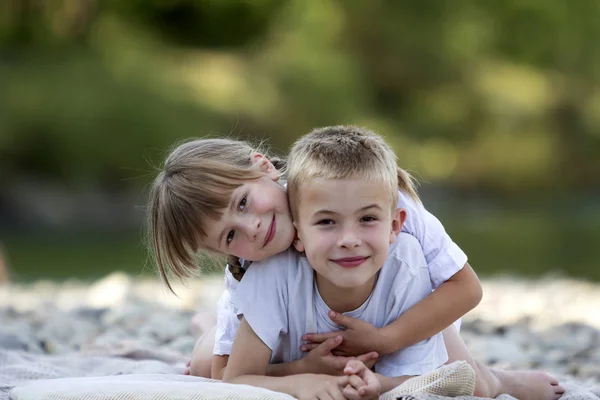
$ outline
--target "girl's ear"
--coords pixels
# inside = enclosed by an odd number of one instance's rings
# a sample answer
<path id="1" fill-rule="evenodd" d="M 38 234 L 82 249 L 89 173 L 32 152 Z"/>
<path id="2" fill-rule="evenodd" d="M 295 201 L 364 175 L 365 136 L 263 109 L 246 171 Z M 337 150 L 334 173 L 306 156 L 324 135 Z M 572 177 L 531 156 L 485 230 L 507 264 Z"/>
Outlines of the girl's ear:
<path id="1" fill-rule="evenodd" d="M 254 165 L 258 166 L 261 171 L 270 177 L 274 180 L 278 180 L 279 174 L 277 170 L 267 157 L 259 153 L 254 153 L 250 156 Z"/>
<path id="2" fill-rule="evenodd" d="M 389 244 L 393 244 L 400 233 L 403 225 L 407 217 L 406 210 L 402 208 L 398 208 L 393 212 L 391 224 L 390 237 Z"/>

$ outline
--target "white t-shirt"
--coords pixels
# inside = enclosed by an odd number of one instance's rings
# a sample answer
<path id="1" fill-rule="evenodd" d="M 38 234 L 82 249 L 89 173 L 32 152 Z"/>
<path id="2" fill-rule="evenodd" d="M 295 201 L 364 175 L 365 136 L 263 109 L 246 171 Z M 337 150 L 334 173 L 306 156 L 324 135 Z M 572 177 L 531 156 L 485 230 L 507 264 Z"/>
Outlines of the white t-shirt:
<path id="1" fill-rule="evenodd" d="M 436 288 L 459 271 L 467 261 L 467 256 L 451 239 L 445 231 L 443 226 L 439 220 L 425 209 L 423 205 L 414 201 L 411 197 L 399 191 L 398 208 L 405 208 L 407 215 L 406 220 L 402 227 L 402 231 L 414 236 L 419 242 L 426 260 L 432 287 Z M 229 355 L 239 323 L 234 307 L 230 300 L 231 294 L 236 288 L 238 283 L 226 267 L 225 280 L 225 289 L 217 305 L 217 328 L 213 355 Z M 460 327 L 460 319 L 455 324 L 458 330 Z M 247 268 L 250 263 L 242 266 Z"/>
<path id="2" fill-rule="evenodd" d="M 231 298 L 239 315 L 243 315 L 259 338 L 272 350 L 271 363 L 291 362 L 302 358 L 305 354 L 299 349 L 303 343 L 301 336 L 307 332 L 325 333 L 342 329 L 331 321 L 328 315 L 329 308 L 321 297 L 315 283 L 314 272 L 306 257 L 290 249 L 264 261 L 256 262 L 246 273 Z M 402 233 L 391 247 L 385 263 L 379 272 L 375 286 L 369 297 L 360 307 L 345 314 L 366 321 L 379 328 L 387 325 L 398 318 L 401 314 L 430 294 L 432 290 L 428 269 L 419 243 L 413 236 Z M 375 366 L 375 371 L 387 376 L 419 375 L 432 371 L 448 360 L 442 333 L 430 338 L 391 354 L 384 355 Z"/>
<path id="3" fill-rule="evenodd" d="M 233 276 L 229 268 L 225 268 L 225 287 L 223 292 L 217 303 L 217 319 L 215 337 L 215 341 L 213 351 L 213 355 L 227 355 L 231 354 L 232 345 L 240 323 L 234 306 L 231 300 L 231 296 L 235 291 L 239 283 Z M 243 261 L 241 266 L 245 269 L 249 268 L 251 262 Z"/>

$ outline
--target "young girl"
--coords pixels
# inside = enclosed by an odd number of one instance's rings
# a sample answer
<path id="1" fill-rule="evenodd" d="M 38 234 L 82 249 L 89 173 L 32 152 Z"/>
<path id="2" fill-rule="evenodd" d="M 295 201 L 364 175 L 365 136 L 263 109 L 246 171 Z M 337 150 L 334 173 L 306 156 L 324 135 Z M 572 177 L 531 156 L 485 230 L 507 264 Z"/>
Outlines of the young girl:
<path id="1" fill-rule="evenodd" d="M 190 276 L 196 270 L 195 257 L 198 252 L 209 254 L 228 254 L 244 259 L 246 264 L 270 257 L 288 248 L 295 236 L 285 190 L 278 182 L 281 175 L 270 160 L 246 143 L 224 139 L 204 139 L 184 143 L 172 151 L 154 183 L 150 201 L 151 234 L 160 275 L 171 289 L 168 278 L 171 274 L 181 279 Z M 323 355 L 321 364 L 339 366 L 328 350 L 339 350 L 338 356 L 362 356 L 372 360 L 370 353 L 388 354 L 421 341 L 442 330 L 450 361 L 465 360 L 477 371 L 476 395 L 493 398 L 498 393 L 507 393 L 521 399 L 544 400 L 557 398 L 564 391 L 552 377 L 540 372 L 509 372 L 490 369 L 472 359 L 455 326 L 451 325 L 479 302 L 481 295 L 479 283 L 464 254 L 450 239 L 437 219 L 425 210 L 414 191 L 411 178 L 405 171 L 399 170 L 399 194 L 398 207 L 406 210 L 407 217 L 402 229 L 416 238 L 423 249 L 434 291 L 386 327 L 377 328 L 365 322 L 336 313 L 331 314 L 333 322 L 347 328 L 335 336 L 342 336 L 341 344 L 329 336 L 307 332 L 306 341 L 322 342 L 317 349 Z M 230 311 L 228 316 L 217 315 L 224 343 L 233 338 L 238 324 L 234 313 Z M 217 351 L 213 363 L 213 376 L 221 377 L 229 352 Z M 230 282 L 241 278 L 244 270 L 237 263 L 229 263 Z M 295 366 L 278 365 L 268 372 L 275 374 L 299 373 Z M 194 360 L 202 358 L 195 351 Z M 222 342 L 218 337 L 216 347 Z M 307 345 L 307 351 L 315 345 Z"/>

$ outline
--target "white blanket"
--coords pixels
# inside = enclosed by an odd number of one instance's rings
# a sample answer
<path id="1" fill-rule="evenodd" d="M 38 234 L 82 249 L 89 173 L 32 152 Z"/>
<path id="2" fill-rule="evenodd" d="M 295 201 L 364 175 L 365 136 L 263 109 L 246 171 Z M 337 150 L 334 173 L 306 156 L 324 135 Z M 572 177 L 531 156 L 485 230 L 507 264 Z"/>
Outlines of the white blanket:
<path id="1" fill-rule="evenodd" d="M 71 354 L 59 356 L 36 355 L 18 351 L 0 350 L 0 400 L 61 399 L 103 399 L 128 400 L 141 399 L 167 400 L 183 399 L 190 400 L 210 398 L 239 399 L 265 399 L 290 400 L 291 396 L 249 386 L 232 385 L 206 379 L 181 375 L 183 364 L 175 364 L 164 362 L 172 357 L 169 352 L 162 354 L 161 350 L 129 346 L 129 348 L 110 351 L 106 350 L 104 355 L 95 355 Z M 568 389 L 562 400 L 600 400 L 600 386 L 565 380 L 560 381 Z M 402 397 L 418 400 L 443 400 L 448 398 L 421 393 Z M 501 395 L 497 400 L 513 400 L 511 396 Z M 481 400 L 471 396 L 464 396 L 457 399 L 472 400 Z M 50 381 L 57 378 L 70 378 Z M 86 377 L 82 379 L 70 379 Z"/>

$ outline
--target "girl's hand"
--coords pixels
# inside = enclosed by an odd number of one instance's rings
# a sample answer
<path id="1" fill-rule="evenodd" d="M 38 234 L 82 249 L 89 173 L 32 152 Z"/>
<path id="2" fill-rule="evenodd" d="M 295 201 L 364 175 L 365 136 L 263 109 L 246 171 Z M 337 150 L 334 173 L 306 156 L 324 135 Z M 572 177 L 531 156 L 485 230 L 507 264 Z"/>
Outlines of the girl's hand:
<path id="1" fill-rule="evenodd" d="M 310 351 L 327 340 L 340 335 L 344 340 L 332 351 L 332 355 L 349 357 L 363 355 L 374 351 L 380 354 L 383 354 L 380 350 L 384 348 L 384 339 L 381 334 L 379 329 L 367 322 L 357 319 L 330 310 L 329 315 L 330 319 L 338 325 L 345 327 L 345 330 L 320 334 L 305 334 L 302 339 L 309 342 L 301 347 L 302 351 Z"/>
<path id="2" fill-rule="evenodd" d="M 301 366 L 301 372 L 308 373 L 313 373 L 331 375 L 344 375 L 344 369 L 350 360 L 357 360 L 365 364 L 369 369 L 374 365 L 378 358 L 378 354 L 374 352 L 370 352 L 356 357 L 337 356 L 331 353 L 344 341 L 340 334 L 328 339 L 317 345 L 304 357 L 300 360 Z"/>
<path id="3" fill-rule="evenodd" d="M 344 369 L 344 373 L 349 377 L 349 383 L 343 390 L 344 397 L 351 400 L 364 400 L 378 398 L 381 392 L 381 385 L 376 375 L 364 364 L 356 360 L 349 361 Z"/>

